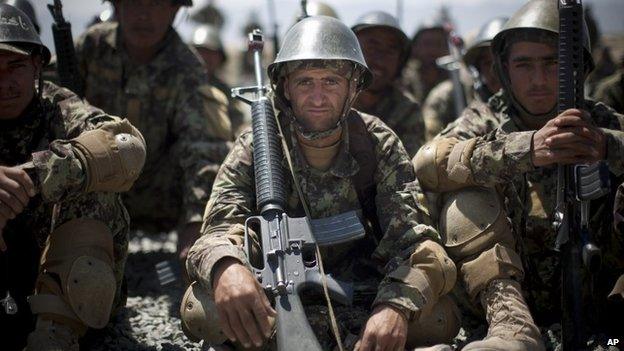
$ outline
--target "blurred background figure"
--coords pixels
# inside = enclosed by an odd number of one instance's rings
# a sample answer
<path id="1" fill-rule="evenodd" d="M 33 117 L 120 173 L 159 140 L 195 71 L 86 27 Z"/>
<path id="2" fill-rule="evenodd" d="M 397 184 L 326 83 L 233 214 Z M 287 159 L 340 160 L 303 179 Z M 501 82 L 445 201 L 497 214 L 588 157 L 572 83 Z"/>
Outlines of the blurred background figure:
<path id="1" fill-rule="evenodd" d="M 447 39 L 447 33 L 440 18 L 430 22 L 426 22 L 421 25 L 413 36 L 411 48 L 411 56 L 403 75 L 403 83 L 406 89 L 421 103 L 425 100 L 430 91 L 439 83 L 448 78 L 448 73 L 436 64 L 436 59 L 449 54 Z"/>
<path id="2" fill-rule="evenodd" d="M 319 1 L 307 1 L 306 6 L 306 12 L 308 16 L 326 16 L 335 18 L 340 20 L 340 18 L 334 8 L 325 2 Z M 301 18 L 303 14 L 300 8 L 298 12 L 297 18 Z"/>
<path id="3" fill-rule="evenodd" d="M 104 22 L 116 21 L 114 8 L 110 7 L 103 10 L 98 14 L 94 16 L 93 16 L 92 20 L 88 23 L 87 27 L 89 27 L 96 24 Z"/>
<path id="4" fill-rule="evenodd" d="M 245 109 L 239 101 L 231 97 L 231 88 L 222 78 L 222 69 L 228 58 L 223 45 L 219 28 L 213 24 L 205 24 L 197 27 L 192 38 L 191 44 L 197 51 L 202 59 L 209 78 L 210 84 L 222 91 L 225 96 L 227 96 L 229 101 L 228 112 L 234 135 L 236 136 L 250 124 L 250 115 L 243 112 L 250 109 Z"/>
<path id="5" fill-rule="evenodd" d="M 502 29 L 508 18 L 504 17 L 499 17 L 486 22 L 478 31 L 475 37 L 470 42 L 463 56 L 463 63 L 460 62 L 460 79 L 466 103 L 470 104 L 475 100 L 475 104 L 480 104 L 485 102 L 502 87 L 493 69 L 493 56 L 490 49 L 492 39 Z M 456 111 L 455 104 L 454 84 L 450 78 L 439 84 L 431 90 L 423 105 L 423 114 L 427 140 L 430 140 L 458 117 L 461 113 Z"/>
<path id="6" fill-rule="evenodd" d="M 357 37 L 361 47 L 367 64 L 373 73 L 374 79 L 371 85 L 365 90 L 361 92 L 356 101 L 354 107 L 360 111 L 374 115 L 380 118 L 391 128 L 396 132 L 406 148 L 411 158 L 424 142 L 424 126 L 421 114 L 420 107 L 410 95 L 401 91 L 396 83 L 408 58 L 410 50 L 409 40 L 394 16 L 382 11 L 374 11 L 361 16 L 352 28 Z"/>
<path id="7" fill-rule="evenodd" d="M 2 2 L 15 7 L 27 15 L 33 24 L 37 33 L 41 33 L 39 22 L 37 18 L 35 10 L 33 6 L 29 0 L 4 0 Z"/>

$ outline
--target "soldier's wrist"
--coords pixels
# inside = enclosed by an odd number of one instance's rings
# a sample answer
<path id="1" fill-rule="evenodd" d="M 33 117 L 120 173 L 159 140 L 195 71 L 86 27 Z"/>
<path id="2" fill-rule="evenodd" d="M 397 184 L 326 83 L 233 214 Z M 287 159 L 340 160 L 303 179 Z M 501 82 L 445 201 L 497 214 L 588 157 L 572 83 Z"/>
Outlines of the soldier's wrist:
<path id="1" fill-rule="evenodd" d="M 210 285 L 213 291 L 217 284 L 220 277 L 226 269 L 235 264 L 239 264 L 244 266 L 244 264 L 238 259 L 234 257 L 230 256 L 225 256 L 217 261 L 213 266 L 212 275 L 211 280 L 210 278 L 211 285 Z"/>

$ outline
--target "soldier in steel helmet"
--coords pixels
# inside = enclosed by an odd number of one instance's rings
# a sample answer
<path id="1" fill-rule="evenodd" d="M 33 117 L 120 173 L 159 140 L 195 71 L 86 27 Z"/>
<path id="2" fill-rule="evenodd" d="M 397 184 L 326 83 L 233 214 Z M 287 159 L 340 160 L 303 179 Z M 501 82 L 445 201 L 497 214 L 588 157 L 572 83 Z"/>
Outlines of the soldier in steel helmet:
<path id="1" fill-rule="evenodd" d="M 408 155 L 395 134 L 377 118 L 350 108 L 359 92 L 369 85 L 372 75 L 366 65 L 355 34 L 338 20 L 324 16 L 314 16 L 302 20 L 291 28 L 275 61 L 268 69 L 283 136 L 291 156 L 296 179 L 284 184 L 289 202 L 286 211 L 290 216 L 303 216 L 302 200 L 307 202 L 311 218 L 323 218 L 354 210 L 361 210 L 368 228 L 366 237 L 358 241 L 321 248 L 325 269 L 333 278 L 356 282 L 355 306 L 335 306 L 340 331 L 350 347 L 360 350 L 397 349 L 450 341 L 458 331 L 459 318 L 455 305 L 446 295 L 455 283 L 455 269 L 439 244 L 437 232 L 431 227 Z M 252 133 L 241 134 L 221 168 L 205 213 L 202 237 L 191 247 L 186 267 L 195 282 L 186 292 L 181 309 L 183 330 L 193 339 L 202 339 L 217 349 L 261 347 L 272 348 L 272 329 L 275 313 L 263 289 L 247 267 L 248 262 L 257 260 L 258 256 L 246 257 L 243 247 L 245 219 L 255 214 Z M 327 310 L 317 304 L 306 304 L 307 315 L 324 349 L 332 349 L 334 344 L 325 318 Z M 258 247 L 258 235 L 250 233 L 251 247 Z M 298 197 L 294 184 L 299 183 L 304 200 Z M 449 349 L 440 345 L 437 350 Z"/>
<path id="2" fill-rule="evenodd" d="M 103 328 L 117 310 L 125 305 L 122 283 L 128 241 L 129 219 L 118 193 L 128 190 L 139 175 L 145 159 L 145 143 L 140 133 L 126 120 L 109 115 L 85 102 L 68 90 L 42 80 L 41 69 L 50 61 L 50 51 L 42 44 L 33 24 L 25 13 L 10 5 L 0 4 L 0 258 L 0 293 L 4 299 L 0 302 L 0 329 L 2 333 L 2 348 L 8 350 L 23 349 L 26 343 L 26 350 L 78 350 L 78 339 L 89 328 Z"/>
<path id="3" fill-rule="evenodd" d="M 79 66 L 85 89 L 79 93 L 91 103 L 109 113 L 125 117 L 142 131 L 148 146 L 145 170 L 131 191 L 124 196 L 124 201 L 132 218 L 132 228 L 150 233 L 178 230 L 178 253 L 182 261 L 190 245 L 198 235 L 203 211 L 219 165 L 229 150 L 229 142 L 233 137 L 228 116 L 228 99 L 221 91 L 210 85 L 199 58 L 181 39 L 172 24 L 180 7 L 193 5 L 191 0 L 113 0 L 117 21 L 98 24 L 90 28 L 78 39 L 76 48 Z"/>
<path id="4" fill-rule="evenodd" d="M 394 17 L 382 11 L 374 11 L 361 16 L 351 28 L 357 36 L 367 64 L 373 73 L 374 79 L 370 86 L 359 94 L 354 107 L 360 111 L 377 116 L 392 129 L 396 132 L 411 158 L 424 142 L 424 125 L 419 105 L 412 96 L 400 90 L 396 84 L 409 55 L 409 41 Z"/>
<path id="5" fill-rule="evenodd" d="M 231 87 L 220 78 L 220 74 L 227 59 L 227 55 L 224 48 L 219 28 L 211 24 L 205 24 L 197 27 L 194 32 L 192 37 L 191 44 L 197 51 L 203 60 L 204 66 L 209 77 L 210 84 L 220 90 L 224 95 L 228 96 L 229 103 L 228 112 L 233 133 L 236 137 L 246 128 L 249 126 L 248 116 L 246 116 L 242 109 L 241 103 L 231 97 Z"/>
<path id="6" fill-rule="evenodd" d="M 490 97 L 501 89 L 501 84 L 493 68 L 494 58 L 490 49 L 492 39 L 503 27 L 508 18 L 495 18 L 485 23 L 470 44 L 463 57 L 464 62 L 468 70 L 461 69 L 462 88 L 469 104 L 468 109 L 482 109 Z M 454 108 L 453 82 L 448 79 L 432 89 L 423 105 L 423 115 L 426 139 L 430 140 L 448 125 L 459 117 Z M 469 69 L 473 74 L 469 80 L 470 74 Z"/>
<path id="7" fill-rule="evenodd" d="M 403 72 L 402 79 L 402 83 L 406 90 L 412 94 L 418 103 L 422 104 L 425 100 L 432 89 L 437 85 L 448 78 L 448 73 L 437 65 L 436 59 L 449 54 L 448 43 L 447 44 L 448 34 L 442 22 L 436 20 L 431 22 L 426 22 L 419 26 L 412 39 L 410 57 Z"/>
<path id="8" fill-rule="evenodd" d="M 624 239 L 622 226 L 624 165 L 621 155 L 624 145 L 624 117 L 603 103 L 586 100 L 583 109 L 570 109 L 558 114 L 558 15 L 557 0 L 531 0 L 515 13 L 492 42 L 496 71 L 504 89 L 488 101 L 488 109 L 474 110 L 471 123 L 454 125 L 419 151 L 414 161 L 418 177 L 425 189 L 447 193 L 440 217 L 440 231 L 449 253 L 458 265 L 459 279 L 465 288 L 466 301 L 481 306 L 489 327 L 486 338 L 467 345 L 465 350 L 540 350 L 545 348 L 539 326 L 548 327 L 561 321 L 561 282 L 559 253 L 555 250 L 556 230 L 553 226 L 557 200 L 557 165 L 579 164 L 606 161 L 610 169 L 611 193 L 597 202 L 592 201 L 589 216 L 589 229 L 602 253 L 602 269 L 591 278 L 583 273 L 582 296 L 587 331 L 621 337 L 624 289 Z M 585 75 L 593 68 L 588 43 L 585 39 L 584 46 L 586 60 Z"/>

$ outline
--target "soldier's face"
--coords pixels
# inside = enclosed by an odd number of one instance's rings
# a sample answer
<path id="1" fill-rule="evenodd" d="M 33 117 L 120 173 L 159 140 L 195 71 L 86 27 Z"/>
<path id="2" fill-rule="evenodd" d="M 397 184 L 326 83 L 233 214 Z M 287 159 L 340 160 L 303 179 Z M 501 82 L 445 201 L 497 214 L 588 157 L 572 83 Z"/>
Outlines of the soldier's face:
<path id="1" fill-rule="evenodd" d="M 13 53 L 0 51 L 0 120 L 6 120 L 18 118 L 29 104 L 33 98 L 35 93 L 35 82 L 39 74 L 41 66 L 40 60 L 29 56 Z"/>
<path id="2" fill-rule="evenodd" d="M 134 48 L 152 48 L 161 42 L 165 36 L 176 15 L 179 5 L 173 5 L 171 0 L 116 0 L 114 3 L 125 45 L 128 45 Z"/>
<path id="3" fill-rule="evenodd" d="M 513 94 L 519 103 L 530 113 L 536 115 L 543 115 L 549 113 L 555 106 L 557 102 L 558 78 L 557 80 L 558 69 L 557 52 L 556 48 L 550 45 L 536 42 L 518 42 L 511 46 L 507 60 L 505 64 L 509 77 Z"/>
<path id="4" fill-rule="evenodd" d="M 367 89 L 373 91 L 380 91 L 386 89 L 394 80 L 397 76 L 399 70 L 402 50 L 403 50 L 403 43 L 400 37 L 393 30 L 385 28 L 371 28 L 362 30 L 357 33 L 357 37 L 363 52 L 367 65 L 374 75 L 373 84 Z"/>
<path id="5" fill-rule="evenodd" d="M 491 92 L 495 93 L 501 89 L 501 85 L 497 75 L 496 74 L 493 65 L 493 55 L 489 47 L 487 47 L 482 49 L 478 59 L 477 67 L 481 76 L 481 78 L 489 90 Z"/>
<path id="6" fill-rule="evenodd" d="M 284 82 L 284 92 L 286 99 L 290 101 L 294 113 L 298 121 L 307 131 L 314 132 L 324 131 L 334 126 L 338 121 L 342 112 L 345 102 L 349 93 L 349 88 L 347 79 L 331 70 L 325 69 L 303 69 L 294 72 L 288 75 Z"/>
<path id="7" fill-rule="evenodd" d="M 430 66 L 434 65 L 437 58 L 447 55 L 449 54 L 445 31 L 441 29 L 431 29 L 423 32 L 419 35 L 412 49 L 412 56 L 422 63 L 423 65 Z"/>

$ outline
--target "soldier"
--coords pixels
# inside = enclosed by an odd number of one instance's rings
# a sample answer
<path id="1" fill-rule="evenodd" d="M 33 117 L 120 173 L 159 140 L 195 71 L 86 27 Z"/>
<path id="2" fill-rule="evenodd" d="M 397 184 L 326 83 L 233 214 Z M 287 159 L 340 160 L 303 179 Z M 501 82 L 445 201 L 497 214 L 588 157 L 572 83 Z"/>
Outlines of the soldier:
<path id="1" fill-rule="evenodd" d="M 233 132 L 235 136 L 239 135 L 245 128 L 249 126 L 249 122 L 242 110 L 241 103 L 231 97 L 231 89 L 218 75 L 227 60 L 227 56 L 224 49 L 219 30 L 216 26 L 208 24 L 209 25 L 202 25 L 197 27 L 193 34 L 192 40 L 192 44 L 200 55 L 204 62 L 204 66 L 209 76 L 209 82 L 227 96 L 229 101 L 229 107 L 228 112 Z"/>
<path id="2" fill-rule="evenodd" d="M 183 261 L 189 247 L 199 234 L 202 215 L 218 166 L 228 151 L 228 142 L 232 137 L 231 126 L 227 114 L 227 96 L 209 84 L 199 59 L 180 38 L 171 25 L 180 6 L 191 6 L 191 0 L 113 0 L 113 4 L 118 21 L 98 24 L 92 27 L 78 39 L 76 48 L 80 70 L 85 88 L 81 94 L 91 103 L 109 113 L 124 116 L 142 131 L 147 143 L 147 159 L 144 172 L 131 191 L 123 197 L 132 219 L 133 228 L 155 233 L 178 228 L 178 253 Z"/>
<path id="3" fill-rule="evenodd" d="M 447 39 L 448 35 L 442 23 L 436 22 L 422 24 L 414 35 L 411 45 L 411 57 L 407 64 L 403 73 L 402 82 L 406 90 L 412 94 L 418 103 L 422 104 L 425 100 L 431 90 L 438 84 L 448 78 L 448 73 L 437 65 L 436 60 L 441 57 L 449 54 Z"/>
<path id="4" fill-rule="evenodd" d="M 624 68 L 621 68 L 619 71 L 599 84 L 597 88 L 594 96 L 597 101 L 600 101 L 615 109 L 619 113 L 624 114 Z"/>
<path id="5" fill-rule="evenodd" d="M 467 77 L 468 73 L 461 69 L 463 81 L 471 81 L 462 85 L 470 108 L 477 108 L 486 102 L 492 95 L 500 90 L 501 86 L 493 67 L 493 58 L 490 48 L 491 42 L 495 35 L 502 29 L 508 18 L 496 18 L 484 24 L 464 54 L 463 61 L 472 73 L 472 80 Z M 423 104 L 423 114 L 426 131 L 426 139 L 430 140 L 450 123 L 458 117 L 455 111 L 454 105 L 453 82 L 449 79 L 434 87 Z"/>
<path id="6" fill-rule="evenodd" d="M 424 125 L 420 111 L 420 107 L 408 93 L 404 93 L 398 88 L 396 83 L 406 62 L 409 52 L 409 41 L 394 17 L 382 11 L 374 11 L 361 16 L 352 28 L 358 39 L 368 66 L 373 73 L 374 77 L 373 83 L 365 90 L 361 92 L 353 106 L 360 111 L 380 117 L 391 129 L 395 131 L 403 143 L 410 157 L 413 157 L 424 142 Z"/>
<path id="7" fill-rule="evenodd" d="M 557 61 L 558 33 L 558 2 L 549 0 L 531 0 L 514 15 L 492 42 L 496 70 L 504 89 L 488 102 L 490 109 L 468 112 L 474 114 L 452 129 L 422 148 L 414 160 L 418 177 L 426 189 L 443 192 L 462 189 L 449 194 L 441 212 L 440 231 L 449 252 L 460 269 L 459 277 L 471 301 L 481 301 L 489 327 L 486 339 L 469 344 L 464 350 L 537 350 L 545 348 L 536 325 L 549 326 L 561 320 L 561 289 L 559 255 L 555 250 L 556 231 L 553 227 L 557 189 L 557 164 L 592 163 L 603 159 L 608 163 L 614 188 L 609 196 L 592 203 L 589 226 L 596 242 L 603 251 L 603 267 L 593 278 L 585 276 L 582 290 L 587 328 L 594 333 L 621 336 L 622 297 L 624 297 L 624 243 L 622 226 L 624 165 L 621 155 L 624 145 L 624 117 L 602 103 L 585 101 L 586 110 L 568 110 L 557 115 L 558 68 Z M 592 65 L 588 41 L 584 43 L 587 60 L 585 73 L 590 72 Z M 475 185 L 489 188 L 469 187 Z"/>
<path id="8" fill-rule="evenodd" d="M 127 253 L 129 218 L 117 192 L 127 191 L 139 175 L 145 160 L 145 143 L 140 133 L 126 120 L 108 115 L 84 102 L 71 92 L 41 79 L 41 68 L 50 61 L 50 52 L 42 43 L 31 22 L 24 13 L 3 3 L 0 7 L 0 135 L 0 276 L 0 292 L 4 298 L 1 303 L 0 322 L 3 350 L 23 349 L 27 337 L 27 350 L 78 350 L 78 339 L 89 328 L 104 328 L 112 314 L 126 304 L 121 285 Z"/>
<path id="9" fill-rule="evenodd" d="M 367 236 L 359 241 L 322 248 L 325 269 L 336 278 L 360 283 L 368 281 L 372 290 L 352 307 L 337 308 L 337 315 L 343 334 L 349 334 L 355 342 L 362 327 L 363 331 L 356 350 L 397 349 L 424 343 L 449 342 L 457 332 L 458 316 L 453 302 L 445 295 L 454 284 L 454 267 L 437 241 L 437 232 L 429 226 L 426 213 L 419 201 L 419 187 L 405 151 L 396 135 L 377 118 L 355 111 L 350 107 L 358 92 L 369 84 L 372 75 L 366 65 L 356 38 L 352 31 L 338 20 L 323 15 L 304 19 L 291 28 L 285 37 L 283 46 L 275 61 L 268 69 L 279 119 L 292 159 L 296 180 L 285 183 L 289 216 L 304 216 L 302 201 L 307 202 L 311 217 L 322 218 L 353 210 L 362 210 L 366 220 L 379 226 L 369 226 Z M 248 132 L 241 135 L 220 169 L 205 215 L 202 237 L 192 247 L 187 260 L 187 269 L 195 283 L 187 291 L 182 303 L 183 328 L 192 339 L 203 339 L 215 346 L 230 338 L 238 348 L 259 347 L 271 337 L 271 320 L 275 313 L 259 283 L 246 265 L 259 257 L 247 257 L 242 249 L 244 220 L 255 213 L 255 191 L 253 171 L 252 134 Z M 307 306 L 309 319 L 322 321 L 313 325 L 318 335 L 331 336 L 321 310 L 314 319 L 314 306 Z M 298 182 L 305 200 L 299 198 L 292 182 Z M 322 340 L 323 349 L 331 349 L 331 340 Z M 252 246 L 257 247 L 259 237 L 251 233 Z"/>

